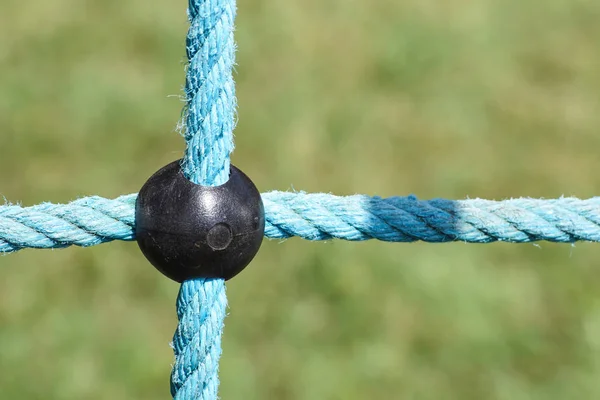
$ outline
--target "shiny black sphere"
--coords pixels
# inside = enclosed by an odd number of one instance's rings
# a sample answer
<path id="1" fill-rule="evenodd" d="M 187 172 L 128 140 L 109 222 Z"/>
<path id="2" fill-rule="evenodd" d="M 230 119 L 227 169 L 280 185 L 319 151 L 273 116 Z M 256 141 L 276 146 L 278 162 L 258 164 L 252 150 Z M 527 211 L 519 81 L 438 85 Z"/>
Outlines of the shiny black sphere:
<path id="1" fill-rule="evenodd" d="M 158 270 L 168 277 L 179 282 L 196 277 L 230 279 L 244 269 L 254 257 L 260 248 L 264 233 L 264 209 L 260 194 L 254 184 L 243 172 L 231 165 L 229 181 L 220 186 L 211 187 L 194 184 L 184 177 L 179 160 L 166 166 L 154 174 L 144 185 L 139 193 L 136 204 L 136 240 L 143 254 Z"/>

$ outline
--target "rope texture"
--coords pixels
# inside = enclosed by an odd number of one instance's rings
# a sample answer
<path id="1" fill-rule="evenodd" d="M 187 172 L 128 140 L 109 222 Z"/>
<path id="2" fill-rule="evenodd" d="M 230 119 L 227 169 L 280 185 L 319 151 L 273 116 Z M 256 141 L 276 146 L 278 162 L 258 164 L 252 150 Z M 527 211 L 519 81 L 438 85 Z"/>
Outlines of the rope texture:
<path id="1" fill-rule="evenodd" d="M 472 243 L 487 243 L 497 241 L 520 243 L 539 241 L 564 242 L 587 241 L 600 242 L 600 196 L 584 200 L 573 198 L 562 198 L 549 200 L 522 198 L 500 201 L 473 199 L 455 201 L 442 199 L 420 200 L 413 196 L 384 198 L 359 195 L 343 197 L 326 194 L 314 194 L 279 192 L 269 192 L 262 195 L 266 216 L 265 237 L 275 239 L 284 239 L 297 236 L 311 241 L 337 239 L 357 241 L 372 239 L 394 242 L 411 242 L 415 241 L 438 242 L 460 241 Z M 89 246 L 116 240 L 134 240 L 134 209 L 136 194 L 131 194 L 112 200 L 99 197 L 83 198 L 68 204 L 54 204 L 46 203 L 26 208 L 15 205 L 0 206 L 0 253 L 9 253 L 25 248 L 60 248 L 72 245 Z"/>
<path id="2" fill-rule="evenodd" d="M 18 205 L 6 205 L 0 206 L 0 253 L 10 253 L 26 248 L 61 248 L 73 245 L 85 247 L 115 240 L 134 240 L 135 206 L 137 194 L 122 196 L 113 200 L 95 196 L 79 199 L 67 204 L 60 204 L 44 203 L 29 207 L 22 207 Z"/>
<path id="3" fill-rule="evenodd" d="M 230 155 L 233 149 L 233 133 L 236 107 L 235 90 L 232 72 L 235 61 L 235 44 L 233 34 L 236 5 L 235 0 L 189 0 L 188 13 L 190 24 L 186 40 L 186 50 L 189 63 L 187 70 L 185 90 L 186 103 L 183 119 L 183 134 L 187 144 L 182 164 L 184 173 L 192 182 L 207 186 L 224 184 L 229 179 Z M 218 368 L 221 351 L 221 338 L 227 304 L 224 279 L 194 279 L 183 282 L 177 300 L 177 312 L 179 323 L 173 339 L 175 359 L 171 374 L 171 393 L 175 400 L 213 400 L 218 398 Z"/>

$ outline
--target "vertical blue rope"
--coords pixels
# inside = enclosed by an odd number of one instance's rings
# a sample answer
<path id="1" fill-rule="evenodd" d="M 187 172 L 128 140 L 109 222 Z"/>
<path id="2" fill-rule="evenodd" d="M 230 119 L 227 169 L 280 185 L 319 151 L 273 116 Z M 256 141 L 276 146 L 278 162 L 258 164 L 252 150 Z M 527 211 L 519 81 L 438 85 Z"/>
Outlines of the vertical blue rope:
<path id="1" fill-rule="evenodd" d="M 230 154 L 233 149 L 233 130 L 235 123 L 236 100 L 232 72 L 235 59 L 235 45 L 233 34 L 236 5 L 235 0 L 189 0 L 188 16 L 191 24 L 187 36 L 186 47 L 189 64 L 187 71 L 185 92 L 187 105 L 184 111 L 184 135 L 187 145 L 183 161 L 183 170 L 189 180 L 202 185 L 221 185 L 229 179 Z M 221 336 L 227 304 L 224 281 L 220 279 L 196 279 L 183 282 L 177 300 L 178 326 L 173 339 L 173 346 L 176 360 L 171 373 L 171 394 L 177 400 L 213 400 L 218 398 L 218 366 L 221 353 Z"/>

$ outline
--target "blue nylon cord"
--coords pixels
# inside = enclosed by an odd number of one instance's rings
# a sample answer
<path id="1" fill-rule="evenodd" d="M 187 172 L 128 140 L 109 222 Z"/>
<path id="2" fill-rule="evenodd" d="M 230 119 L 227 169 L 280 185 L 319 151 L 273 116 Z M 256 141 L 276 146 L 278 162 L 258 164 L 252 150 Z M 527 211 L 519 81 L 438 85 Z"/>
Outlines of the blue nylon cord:
<path id="1" fill-rule="evenodd" d="M 188 14 L 190 25 L 186 40 L 186 50 L 189 63 L 187 70 L 185 92 L 187 104 L 184 113 L 184 135 L 187 145 L 182 165 L 184 173 L 192 182 L 207 186 L 216 186 L 226 183 L 229 177 L 230 155 L 233 149 L 233 134 L 236 104 L 234 83 L 232 73 L 235 57 L 235 44 L 233 34 L 236 7 L 235 0 L 189 0 Z M 177 312 L 179 323 L 173 339 L 175 362 L 171 374 L 171 393 L 175 400 L 213 400 L 218 398 L 218 368 L 221 351 L 221 338 L 227 304 L 224 279 L 194 279 L 182 282 L 177 301 Z"/>
<path id="2" fill-rule="evenodd" d="M 424 241 L 433 243 L 455 241 L 474 243 L 488 243 L 498 241 L 524 243 L 544 240 L 567 243 L 578 241 L 600 242 L 600 196 L 584 200 L 574 198 L 544 199 L 521 198 L 499 201 L 475 199 L 461 200 L 418 200 L 415 196 L 383 198 L 358 195 L 345 197 L 319 193 L 313 194 L 281 192 L 262 193 L 266 221 L 265 238 L 284 239 L 296 236 L 308 240 L 326 240 L 335 239 L 357 241 L 373 239 L 394 242 Z M 81 199 L 67 204 L 54 204 L 46 203 L 29 207 L 10 205 L 0 206 L 0 253 L 8 253 L 27 248 L 60 248 L 72 245 L 90 246 L 114 240 L 134 240 L 134 208 L 137 195 L 131 194 L 111 200 L 95 196 Z"/>

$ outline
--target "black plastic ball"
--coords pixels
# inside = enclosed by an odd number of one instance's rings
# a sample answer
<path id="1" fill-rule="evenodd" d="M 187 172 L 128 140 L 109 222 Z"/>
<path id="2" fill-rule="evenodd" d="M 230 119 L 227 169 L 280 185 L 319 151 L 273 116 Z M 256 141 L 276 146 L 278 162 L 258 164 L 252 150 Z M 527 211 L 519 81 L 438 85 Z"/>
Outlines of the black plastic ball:
<path id="1" fill-rule="evenodd" d="M 139 193 L 136 204 L 136 240 L 142 252 L 152 265 L 169 278 L 179 282 L 193 278 L 217 278 L 230 279 L 243 270 L 255 256 L 261 245 L 264 233 L 264 209 L 260 193 L 250 179 L 236 167 L 231 166 L 229 181 L 222 185 L 213 187 L 194 184 L 184 176 L 181 167 L 181 159 L 166 166 L 154 174 L 144 185 Z"/>

